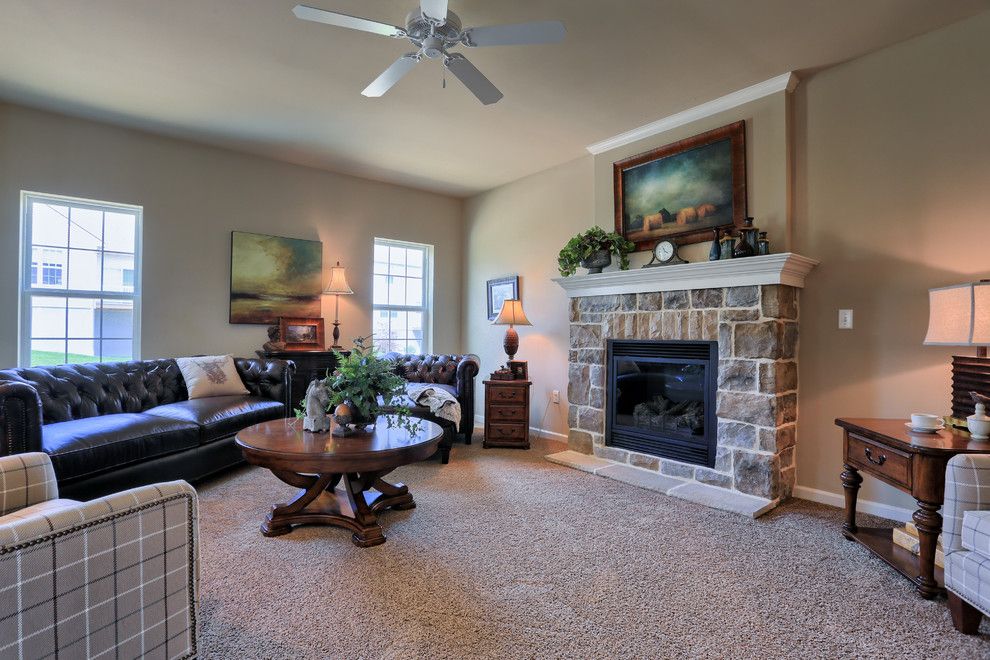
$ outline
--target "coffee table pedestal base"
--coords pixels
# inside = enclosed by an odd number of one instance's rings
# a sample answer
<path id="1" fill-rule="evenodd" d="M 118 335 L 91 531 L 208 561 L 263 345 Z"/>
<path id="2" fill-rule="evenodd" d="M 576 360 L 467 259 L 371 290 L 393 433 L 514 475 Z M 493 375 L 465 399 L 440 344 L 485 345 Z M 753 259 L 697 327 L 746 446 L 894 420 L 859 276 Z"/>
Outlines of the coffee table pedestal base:
<path id="1" fill-rule="evenodd" d="M 385 509 L 408 510 L 416 507 L 412 496 L 404 484 L 390 484 L 381 478 L 391 470 L 378 472 L 312 475 L 272 470 L 274 474 L 284 482 L 302 489 L 291 502 L 274 506 L 261 526 L 261 533 L 267 537 L 281 536 L 292 531 L 294 525 L 311 524 L 331 525 L 351 529 L 353 543 L 360 547 L 369 547 L 386 542 L 386 537 L 377 519 L 377 513 Z"/>

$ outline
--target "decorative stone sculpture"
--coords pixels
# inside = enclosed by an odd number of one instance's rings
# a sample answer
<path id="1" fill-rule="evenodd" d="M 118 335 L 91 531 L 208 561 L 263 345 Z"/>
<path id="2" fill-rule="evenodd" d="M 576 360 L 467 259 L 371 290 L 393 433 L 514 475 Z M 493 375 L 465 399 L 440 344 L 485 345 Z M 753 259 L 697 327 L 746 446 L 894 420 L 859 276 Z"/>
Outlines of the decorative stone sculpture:
<path id="1" fill-rule="evenodd" d="M 304 401 L 305 413 L 303 424 L 305 430 L 313 432 L 325 432 L 331 429 L 331 421 L 326 409 L 330 399 L 329 390 L 321 379 L 314 379 L 308 386 Z"/>

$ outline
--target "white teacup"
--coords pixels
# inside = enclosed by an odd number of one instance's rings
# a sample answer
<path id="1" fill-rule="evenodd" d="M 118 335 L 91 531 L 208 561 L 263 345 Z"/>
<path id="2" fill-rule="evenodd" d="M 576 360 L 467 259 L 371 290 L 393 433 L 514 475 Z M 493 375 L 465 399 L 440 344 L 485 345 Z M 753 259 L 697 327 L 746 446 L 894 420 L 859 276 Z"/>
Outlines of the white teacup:
<path id="1" fill-rule="evenodd" d="M 932 429 L 941 428 L 944 424 L 943 420 L 938 416 L 933 414 L 913 413 L 911 416 L 911 424 L 913 428 L 920 429 Z"/>

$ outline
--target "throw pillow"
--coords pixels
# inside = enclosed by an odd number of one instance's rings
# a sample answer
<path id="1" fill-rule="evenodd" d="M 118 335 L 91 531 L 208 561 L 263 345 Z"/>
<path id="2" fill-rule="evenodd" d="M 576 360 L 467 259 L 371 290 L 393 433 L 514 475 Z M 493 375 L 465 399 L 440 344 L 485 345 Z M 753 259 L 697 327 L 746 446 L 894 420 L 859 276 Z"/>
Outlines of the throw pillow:
<path id="1" fill-rule="evenodd" d="M 189 399 L 229 395 L 243 395 L 249 393 L 236 369 L 234 361 L 231 355 L 175 358 L 187 387 Z"/>

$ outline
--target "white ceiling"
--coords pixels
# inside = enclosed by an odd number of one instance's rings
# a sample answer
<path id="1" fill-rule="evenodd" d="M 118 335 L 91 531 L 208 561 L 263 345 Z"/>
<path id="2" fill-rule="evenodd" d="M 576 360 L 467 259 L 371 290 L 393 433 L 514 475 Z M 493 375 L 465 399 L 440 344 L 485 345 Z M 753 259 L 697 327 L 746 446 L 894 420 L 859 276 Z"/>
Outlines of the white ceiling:
<path id="1" fill-rule="evenodd" d="M 405 41 L 301 21 L 291 14 L 294 0 L 0 0 L 0 98 L 262 154 L 274 158 L 462 196 L 485 190 L 582 155 L 586 145 L 791 70 L 800 71 L 828 66 L 990 9 L 990 0 L 451 0 L 450 5 L 468 26 L 560 18 L 569 32 L 563 45 L 469 49 L 466 54 L 505 94 L 503 101 L 484 107 L 451 75 L 441 90 L 441 65 L 425 61 L 381 99 L 364 98 L 359 91 L 412 45 Z M 417 0 L 307 0 L 308 4 L 398 25 Z"/>

